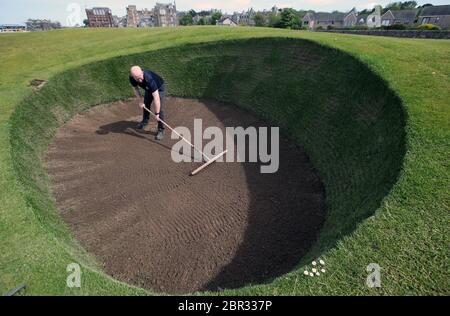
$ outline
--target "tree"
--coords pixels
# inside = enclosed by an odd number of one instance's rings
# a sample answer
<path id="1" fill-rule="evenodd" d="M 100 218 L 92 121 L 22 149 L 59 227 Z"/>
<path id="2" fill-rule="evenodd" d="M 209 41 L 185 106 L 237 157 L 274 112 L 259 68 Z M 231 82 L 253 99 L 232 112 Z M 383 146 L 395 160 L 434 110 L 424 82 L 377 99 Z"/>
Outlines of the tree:
<path id="1" fill-rule="evenodd" d="M 188 13 L 181 18 L 179 24 L 180 22 L 180 25 L 184 26 L 193 25 L 193 17 L 190 12 Z"/>
<path id="2" fill-rule="evenodd" d="M 198 25 L 206 25 L 206 22 L 204 18 L 202 18 L 204 17 L 200 18 L 197 24 Z"/>
<path id="3" fill-rule="evenodd" d="M 373 13 L 375 10 L 375 8 L 371 9 L 365 9 L 359 12 L 360 15 L 367 15 Z"/>
<path id="4" fill-rule="evenodd" d="M 262 27 L 267 26 L 266 19 L 266 17 L 260 12 L 258 12 L 255 16 L 254 18 L 255 26 L 260 27 Z"/>
<path id="5" fill-rule="evenodd" d="M 219 20 L 221 19 L 222 15 L 223 14 L 219 11 L 215 11 L 217 12 L 214 12 L 211 19 L 211 23 L 212 25 L 216 25 Z"/>
<path id="6" fill-rule="evenodd" d="M 418 4 L 417 1 L 405 1 L 407 2 L 403 2 L 401 6 L 402 9 L 412 9 L 416 8 Z"/>
<path id="7" fill-rule="evenodd" d="M 291 8 L 285 8 L 281 13 L 281 17 L 280 21 L 276 27 L 291 29 L 299 29 L 301 26 L 301 21 L 299 13 L 295 10 Z"/>
<path id="8" fill-rule="evenodd" d="M 89 27 L 89 20 L 88 19 L 84 19 L 83 22 L 83 23 L 85 27 Z"/>
<path id="9" fill-rule="evenodd" d="M 386 9 L 393 10 L 398 10 L 413 9 L 417 7 L 417 2 L 415 1 L 406 1 L 404 2 L 395 2 L 389 3 L 386 7 Z"/>
<path id="10" fill-rule="evenodd" d="M 270 13 L 268 19 L 268 26 L 273 27 L 279 27 L 279 26 L 281 19 L 280 14 L 276 13 Z"/>

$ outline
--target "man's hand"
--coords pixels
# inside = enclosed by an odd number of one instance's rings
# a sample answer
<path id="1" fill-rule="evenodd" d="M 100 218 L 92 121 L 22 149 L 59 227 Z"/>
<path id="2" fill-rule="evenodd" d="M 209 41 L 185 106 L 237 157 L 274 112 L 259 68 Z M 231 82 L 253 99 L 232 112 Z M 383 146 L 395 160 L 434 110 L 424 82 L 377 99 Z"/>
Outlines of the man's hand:
<path id="1" fill-rule="evenodd" d="M 139 103 L 139 107 L 140 109 L 144 109 L 145 105 L 144 103 Z"/>
<path id="2" fill-rule="evenodd" d="M 160 115 L 158 114 L 159 115 L 155 115 L 156 120 L 159 122 L 160 120 Z"/>

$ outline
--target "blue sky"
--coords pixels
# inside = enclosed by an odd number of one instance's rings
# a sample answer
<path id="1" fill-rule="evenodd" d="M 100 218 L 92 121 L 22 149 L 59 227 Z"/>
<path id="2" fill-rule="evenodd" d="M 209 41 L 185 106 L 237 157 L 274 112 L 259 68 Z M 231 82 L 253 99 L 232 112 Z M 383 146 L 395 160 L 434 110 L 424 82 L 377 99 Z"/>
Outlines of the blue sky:
<path id="1" fill-rule="evenodd" d="M 141 8 L 151 8 L 156 4 L 157 0 L 12 0 L 0 0 L 0 24 L 9 23 L 22 23 L 29 18 L 47 18 L 60 21 L 63 25 L 67 25 L 77 20 L 85 18 L 84 8 L 88 7 L 99 6 L 105 6 L 109 7 L 113 10 L 113 14 L 121 16 L 125 15 L 125 9 L 127 5 L 134 4 Z M 251 7 L 258 10 L 267 9 L 271 8 L 274 4 L 281 8 L 284 7 L 292 7 L 298 9 L 312 9 L 318 11 L 329 11 L 336 10 L 345 11 L 355 7 L 362 9 L 372 6 L 377 3 L 383 5 L 388 4 L 392 0 L 178 0 L 176 2 L 178 10 L 187 10 L 192 8 L 197 10 L 204 9 L 217 8 L 225 12 L 241 11 Z M 418 0 L 418 4 L 431 3 L 435 5 L 450 4 L 450 0 L 434 0 L 422 1 Z M 166 0 L 158 0 L 160 2 L 171 2 Z"/>

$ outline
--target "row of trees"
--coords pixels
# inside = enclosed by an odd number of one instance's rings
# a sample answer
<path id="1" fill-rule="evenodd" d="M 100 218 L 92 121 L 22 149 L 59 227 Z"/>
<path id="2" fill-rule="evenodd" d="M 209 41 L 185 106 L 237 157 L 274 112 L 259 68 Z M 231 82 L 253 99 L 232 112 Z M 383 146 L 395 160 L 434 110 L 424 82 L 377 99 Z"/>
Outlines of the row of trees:
<path id="1" fill-rule="evenodd" d="M 415 1 L 406 1 L 404 2 L 393 2 L 387 5 L 386 8 L 386 9 L 393 10 L 401 10 L 418 8 L 422 8 L 430 6 L 434 6 L 431 4 L 425 4 L 421 6 L 418 6 L 418 3 Z"/>
<path id="2" fill-rule="evenodd" d="M 211 24 L 212 25 L 216 25 L 219 20 L 221 19 L 222 15 L 223 14 L 219 11 L 215 11 L 211 16 L 211 18 L 208 18 L 208 17 L 210 13 L 206 11 L 202 11 L 198 13 L 195 10 L 191 10 L 185 14 L 179 21 L 180 25 L 186 26 L 193 25 L 207 25 Z M 200 17 L 196 23 L 193 18 L 197 16 L 201 16 Z"/>
<path id="3" fill-rule="evenodd" d="M 280 28 L 297 29 L 301 28 L 302 24 L 302 19 L 306 12 L 304 11 L 298 11 L 294 9 L 290 8 L 280 10 L 279 12 L 271 12 L 267 14 L 264 14 L 260 12 L 257 13 L 254 19 L 255 21 L 255 25 L 261 27 L 271 27 Z"/>
<path id="4" fill-rule="evenodd" d="M 405 1 L 403 2 L 392 2 L 387 5 L 383 10 L 382 13 L 384 13 L 388 11 L 389 10 L 402 10 L 413 9 L 418 8 L 418 9 L 427 7 L 432 6 L 434 5 L 430 4 L 425 4 L 421 6 L 418 6 L 418 3 L 415 1 Z M 367 9 L 360 12 L 362 14 L 369 14 L 373 12 L 373 10 L 369 10 Z"/>

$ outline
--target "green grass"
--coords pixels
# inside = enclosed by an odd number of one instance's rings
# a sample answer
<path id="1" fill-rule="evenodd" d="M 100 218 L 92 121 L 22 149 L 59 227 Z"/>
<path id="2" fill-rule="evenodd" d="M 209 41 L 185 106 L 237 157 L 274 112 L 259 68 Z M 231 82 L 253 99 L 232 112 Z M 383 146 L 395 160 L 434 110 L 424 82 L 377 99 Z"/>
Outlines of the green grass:
<path id="1" fill-rule="evenodd" d="M 226 294 L 442 294 L 450 294 L 448 209 L 450 185 L 448 159 L 450 155 L 450 41 L 383 38 L 251 28 L 232 29 L 205 27 L 149 30 L 73 30 L 0 36 L 0 231 L 0 291 L 4 292 L 22 282 L 28 283 L 27 294 L 149 294 L 145 291 L 115 281 L 103 274 L 93 259 L 80 248 L 58 216 L 48 190 L 48 179 L 42 166 L 41 157 L 61 119 L 69 119 L 72 115 L 93 105 L 131 96 L 126 77 L 129 64 L 141 63 L 160 71 L 168 80 L 171 95 L 193 97 L 211 97 L 243 107 L 280 126 L 306 148 L 325 183 L 329 215 L 320 239 L 306 260 L 319 255 L 327 259 L 328 273 L 318 278 L 304 278 L 301 266 L 290 274 L 264 284 L 226 292 Z M 67 263 L 78 262 L 83 265 L 82 289 L 70 289 L 65 286 Z M 373 261 L 382 267 L 382 289 L 370 289 L 365 286 L 366 266 Z M 27 85 L 34 78 L 51 80 L 39 93 L 33 93 Z M 277 89 L 270 89 L 270 83 L 274 83 Z"/>

